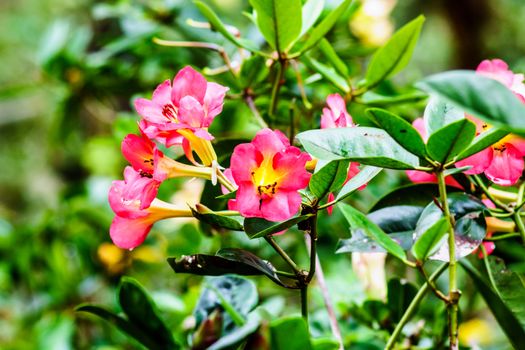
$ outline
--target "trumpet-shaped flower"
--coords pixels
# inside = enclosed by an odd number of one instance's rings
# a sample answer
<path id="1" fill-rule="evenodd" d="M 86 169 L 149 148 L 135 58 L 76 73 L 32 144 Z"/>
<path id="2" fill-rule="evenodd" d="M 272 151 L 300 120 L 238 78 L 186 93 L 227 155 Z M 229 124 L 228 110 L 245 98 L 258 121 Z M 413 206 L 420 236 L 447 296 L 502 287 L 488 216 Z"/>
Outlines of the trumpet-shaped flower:
<path id="1" fill-rule="evenodd" d="M 312 175 L 305 170 L 305 165 L 311 158 L 308 154 L 300 151 L 297 147 L 291 146 L 285 135 L 279 131 L 273 131 L 269 129 L 263 129 L 257 133 L 251 143 L 247 143 L 236 146 L 231 158 L 231 174 L 238 187 L 235 203 L 238 211 L 245 217 L 259 217 L 272 221 L 280 221 L 288 219 L 298 212 L 301 204 L 301 196 L 297 191 L 306 187 Z"/>
<path id="2" fill-rule="evenodd" d="M 200 177 L 210 179 L 212 170 L 209 168 L 199 167 L 183 164 L 165 156 L 150 139 L 142 133 L 141 136 L 130 134 L 125 137 L 121 146 L 122 152 L 125 158 L 129 161 L 133 168 L 143 177 L 150 177 L 157 181 L 161 182 L 168 178 L 183 177 Z"/>
<path id="3" fill-rule="evenodd" d="M 514 135 L 508 135 L 500 141 L 478 153 L 471 156 L 456 163 L 456 167 L 471 166 L 473 167 L 465 172 L 467 174 L 479 174 L 483 172 L 492 182 L 502 186 L 510 186 L 516 183 L 521 176 L 524 169 L 525 144 L 525 140 Z M 483 61 L 478 67 L 476 72 L 499 81 L 513 91 L 520 100 L 525 103 L 525 86 L 523 82 L 524 77 L 523 74 L 515 74 L 508 69 L 508 65 L 503 61 L 498 59 Z M 491 127 L 487 124 L 473 117 L 469 116 L 467 117 L 476 123 L 478 134 Z"/>
<path id="4" fill-rule="evenodd" d="M 167 80 L 158 86 L 154 92 L 151 100 L 140 98 L 135 101 L 135 107 L 137 111 L 145 120 L 142 125 L 147 136 L 155 139 L 169 147 L 169 146 L 182 143 L 182 137 L 178 131 L 182 129 L 190 130 L 198 137 L 209 140 L 214 138 L 207 130 L 213 120 L 222 110 L 224 97 L 228 88 L 215 83 L 207 82 L 205 78 L 191 67 L 187 66 L 178 72 L 173 81 Z"/>
<path id="5" fill-rule="evenodd" d="M 114 181 L 109 192 L 109 203 L 116 215 L 112 222 L 110 229 L 110 236 L 115 245 L 124 249 L 132 249 L 139 245 L 144 241 L 152 226 L 155 222 L 164 219 L 174 217 L 191 217 L 193 213 L 188 209 L 184 209 L 178 208 L 171 204 L 167 203 L 155 198 L 158 190 L 160 183 L 152 178 L 142 176 L 131 167 L 127 166 L 124 173 L 125 180 Z"/>

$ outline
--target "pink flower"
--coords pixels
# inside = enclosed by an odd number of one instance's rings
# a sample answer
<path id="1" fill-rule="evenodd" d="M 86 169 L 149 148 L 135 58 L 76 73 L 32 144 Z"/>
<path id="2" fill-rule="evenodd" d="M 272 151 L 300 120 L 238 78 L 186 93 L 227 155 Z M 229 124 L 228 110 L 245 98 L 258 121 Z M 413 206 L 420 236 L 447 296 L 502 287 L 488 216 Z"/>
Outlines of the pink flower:
<path id="1" fill-rule="evenodd" d="M 273 131 L 267 128 L 258 132 L 251 143 L 247 143 L 236 146 L 231 158 L 231 171 L 233 179 L 238 186 L 236 198 L 236 206 L 241 215 L 245 217 L 259 217 L 272 221 L 282 221 L 288 219 L 297 213 L 301 205 L 301 196 L 297 191 L 306 187 L 312 174 L 305 170 L 305 163 L 311 159 L 308 154 L 300 151 L 297 147 L 291 146 L 285 135 L 279 131 Z"/>
<path id="2" fill-rule="evenodd" d="M 437 183 L 438 181 L 437 177 L 435 174 L 422 171 L 412 170 L 407 170 L 406 173 L 408 177 L 412 182 L 417 183 Z M 429 138 L 428 137 L 425 127 L 423 118 L 418 118 L 413 121 L 412 126 L 417 130 L 425 141 Z M 460 188 L 464 188 L 452 177 L 448 175 L 445 179 L 445 183 L 448 185 Z"/>
<path id="3" fill-rule="evenodd" d="M 525 144 L 525 140 L 514 135 L 508 135 L 500 141 L 478 153 L 471 156 L 456 163 L 456 167 L 472 166 L 472 168 L 464 172 L 467 174 L 479 174 L 483 172 L 492 182 L 502 186 L 510 186 L 516 183 L 521 176 L 524 168 Z M 477 68 L 476 72 L 499 81 L 515 93 L 521 101 L 525 103 L 525 86 L 523 82 L 524 77 L 523 74 L 515 74 L 508 69 L 508 65 L 503 61 L 498 59 L 483 61 Z M 490 126 L 473 117 L 469 116 L 467 117 L 476 123 L 478 134 L 490 128 Z"/>
<path id="4" fill-rule="evenodd" d="M 198 167 L 184 164 L 167 157 L 157 148 L 156 144 L 149 139 L 141 130 L 141 136 L 130 134 L 126 136 L 122 142 L 121 147 L 123 155 L 131 164 L 134 170 L 140 173 L 141 176 L 153 178 L 155 180 L 161 182 L 168 178 L 183 177 L 199 177 L 211 179 L 211 168 Z"/>
<path id="5" fill-rule="evenodd" d="M 333 94 L 328 96 L 326 100 L 328 107 L 323 108 L 323 113 L 321 117 L 321 129 L 329 128 L 333 128 L 348 127 L 354 126 L 352 118 L 347 111 L 345 101 L 339 94 Z"/>
<path id="6" fill-rule="evenodd" d="M 207 130 L 213 120 L 222 110 L 224 97 L 228 88 L 215 83 L 207 82 L 205 78 L 191 67 L 187 66 L 178 72 L 171 86 L 171 81 L 167 80 L 158 86 L 153 93 L 152 100 L 140 98 L 135 101 L 135 107 L 137 111 L 145 120 L 142 125 L 147 136 L 156 139 L 168 147 L 181 142 L 182 138 L 178 130 L 183 129 L 191 130 L 198 137 L 210 140 L 214 138 Z"/>
<path id="7" fill-rule="evenodd" d="M 112 222 L 110 229 L 110 236 L 115 245 L 124 249 L 132 249 L 139 245 L 144 241 L 152 226 L 156 221 L 172 217 L 188 217 L 193 215 L 189 209 L 181 209 L 155 198 L 160 184 L 161 183 L 149 177 L 143 177 L 131 167 L 127 166 L 124 172 L 125 180 L 114 181 L 109 192 L 109 203 L 116 215 Z"/>

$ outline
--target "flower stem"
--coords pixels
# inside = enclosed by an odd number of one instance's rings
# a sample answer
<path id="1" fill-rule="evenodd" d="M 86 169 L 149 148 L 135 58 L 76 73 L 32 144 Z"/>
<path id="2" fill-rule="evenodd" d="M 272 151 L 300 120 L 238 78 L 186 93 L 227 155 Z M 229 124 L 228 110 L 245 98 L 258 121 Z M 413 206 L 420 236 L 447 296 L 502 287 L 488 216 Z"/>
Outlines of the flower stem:
<path id="1" fill-rule="evenodd" d="M 450 349 L 458 349 L 458 303 L 461 294 L 457 287 L 457 272 L 455 238 L 455 233 L 454 229 L 455 225 L 454 220 L 450 213 L 447 197 L 445 179 L 444 174 L 442 170 L 438 170 L 436 173 L 438 180 L 440 199 L 445 218 L 450 222 L 450 229 L 448 234 L 449 256 L 449 294 L 448 298 L 449 318 L 449 333 Z"/>
<path id="2" fill-rule="evenodd" d="M 302 316 L 306 323 L 308 328 L 308 285 L 304 285 L 300 290 L 301 294 L 301 312 Z"/>
<path id="3" fill-rule="evenodd" d="M 472 175 L 473 180 L 474 179 L 476 183 L 481 189 L 487 197 L 489 199 L 494 203 L 497 207 L 509 212 L 509 210 L 508 206 L 493 196 L 491 191 L 487 188 L 482 179 L 477 175 Z"/>
<path id="4" fill-rule="evenodd" d="M 495 236 L 491 237 L 488 237 L 484 238 L 484 240 L 489 241 L 496 241 L 510 238 L 521 237 L 521 234 L 514 232 L 513 233 L 509 233 Z"/>
<path id="5" fill-rule="evenodd" d="M 274 238 L 270 236 L 266 236 L 265 239 L 273 248 L 293 270 L 296 276 L 300 276 L 304 273 L 299 269 L 295 263 L 288 255 L 277 243 L 274 239 Z"/>
<path id="6" fill-rule="evenodd" d="M 497 293 L 499 296 L 500 294 L 500 293 L 495 282 L 492 272 L 490 268 L 488 260 L 488 255 L 485 247 L 482 243 L 479 247 L 480 247 L 483 257 L 484 264 L 486 269 L 489 280 L 493 288 Z"/>
<path id="7" fill-rule="evenodd" d="M 277 70 L 273 84 L 272 89 L 270 103 L 269 115 L 274 116 L 278 103 L 278 96 L 282 83 L 284 76 L 285 70 L 286 60 L 280 59 L 277 64 Z"/>
<path id="8" fill-rule="evenodd" d="M 412 315 L 415 311 L 430 287 L 429 283 L 425 282 L 421 287 L 412 301 L 406 310 L 399 322 L 396 326 L 387 343 L 384 350 L 389 350 L 393 349 L 397 339 L 401 333 L 402 330 L 406 324 L 410 319 Z M 445 263 L 439 267 L 428 279 L 429 282 L 433 282 L 435 280 L 443 273 L 446 268 L 448 264 Z"/>
<path id="9" fill-rule="evenodd" d="M 251 95 L 247 94 L 244 99 L 247 105 L 252 112 L 254 118 L 257 122 L 262 128 L 266 128 L 269 126 L 268 125 L 264 120 L 260 114 Z"/>

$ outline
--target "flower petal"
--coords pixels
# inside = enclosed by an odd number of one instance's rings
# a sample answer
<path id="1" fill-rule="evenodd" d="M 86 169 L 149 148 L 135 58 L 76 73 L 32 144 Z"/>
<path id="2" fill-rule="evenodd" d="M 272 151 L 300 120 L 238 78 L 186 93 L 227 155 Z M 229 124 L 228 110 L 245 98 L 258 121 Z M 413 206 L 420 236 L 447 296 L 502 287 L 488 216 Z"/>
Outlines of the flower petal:
<path id="1" fill-rule="evenodd" d="M 183 97 L 187 96 L 191 96 L 201 104 L 203 104 L 206 91 L 207 87 L 207 83 L 205 78 L 199 73 L 189 66 L 187 66 L 179 71 L 174 79 L 171 98 L 176 106 L 179 106 L 180 101 Z"/>
<path id="2" fill-rule="evenodd" d="M 156 148 L 155 144 L 148 139 L 144 134 L 142 137 L 134 134 L 128 134 L 123 140 L 121 144 L 121 149 L 124 157 L 132 166 L 137 172 L 143 171 L 152 174 L 153 172 L 153 153 Z"/>
<path id="3" fill-rule="evenodd" d="M 110 236 L 114 244 L 119 247 L 125 249 L 132 249 L 143 243 L 151 229 L 153 223 L 147 218 L 133 219 L 128 219 L 117 216 L 113 220 L 110 229 Z"/>
<path id="4" fill-rule="evenodd" d="M 273 155 L 289 146 L 289 141 L 283 133 L 277 130 L 273 132 L 270 128 L 265 128 L 258 132 L 254 138 L 252 143 L 257 150 L 265 157 L 272 157 Z"/>
<path id="5" fill-rule="evenodd" d="M 301 152 L 301 150 L 296 147 L 291 146 L 282 151 L 277 153 L 273 158 L 273 167 L 280 175 L 278 182 L 278 186 L 279 190 L 283 189 L 288 190 L 296 190 L 304 188 L 308 185 L 311 175 L 305 168 L 306 162 L 312 159 L 307 153 Z"/>
<path id="6" fill-rule="evenodd" d="M 466 174 L 480 174 L 488 168 L 493 160 L 494 153 L 493 148 L 489 147 L 471 156 L 457 162 L 455 164 L 457 168 L 468 166 L 472 166 L 472 168 L 464 172 Z"/>
<path id="7" fill-rule="evenodd" d="M 179 113 L 179 119 L 181 124 L 185 124 L 194 128 L 199 128 L 203 127 L 204 120 L 205 114 L 203 107 L 200 102 L 191 96 L 185 96 L 180 100 Z"/>
<path id="8" fill-rule="evenodd" d="M 210 125 L 214 118 L 216 116 L 222 111 L 224 100 L 225 95 L 229 88 L 223 86 L 215 83 L 209 82 L 207 85 L 206 93 L 204 97 L 204 108 L 206 109 L 207 113 L 205 124 L 206 127 Z"/>
<path id="9" fill-rule="evenodd" d="M 158 87 L 153 91 L 152 101 L 157 104 L 162 105 L 173 103 L 171 101 L 171 82 L 169 79 L 157 86 Z"/>
<path id="10" fill-rule="evenodd" d="M 231 157 L 230 164 L 233 179 L 238 185 L 242 182 L 247 182 L 251 183 L 253 179 L 252 173 L 254 170 L 262 162 L 263 158 L 261 153 L 257 151 L 257 150 L 252 143 L 246 143 L 244 144 L 240 144 L 236 146 Z"/>
<path id="11" fill-rule="evenodd" d="M 489 167 L 485 170 L 485 174 L 490 180 L 499 185 L 504 186 L 510 186 L 516 183 L 521 176 L 524 168 L 524 160 L 520 153 L 515 147 L 510 144 L 505 144 L 506 149 L 502 151 L 494 151 L 494 157 Z"/>
<path id="12" fill-rule="evenodd" d="M 135 108 L 138 114 L 140 115 L 149 122 L 161 124 L 166 122 L 166 117 L 162 114 L 163 106 L 155 103 L 149 100 L 143 98 L 139 98 L 134 101 Z"/>
<path id="13" fill-rule="evenodd" d="M 288 219 L 295 215 L 299 211 L 301 203 L 301 195 L 295 191 L 291 191 L 279 190 L 275 195 L 263 200 L 261 207 L 262 218 L 271 221 L 283 221 Z"/>

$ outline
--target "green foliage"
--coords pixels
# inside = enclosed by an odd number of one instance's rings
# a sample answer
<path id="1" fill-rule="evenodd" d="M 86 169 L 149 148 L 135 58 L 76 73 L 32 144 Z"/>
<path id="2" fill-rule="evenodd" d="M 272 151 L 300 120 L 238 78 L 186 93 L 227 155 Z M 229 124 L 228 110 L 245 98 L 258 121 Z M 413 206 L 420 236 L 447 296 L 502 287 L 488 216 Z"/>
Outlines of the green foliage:
<path id="1" fill-rule="evenodd" d="M 244 222 L 244 227 L 246 233 L 250 239 L 260 238 L 280 232 L 289 228 L 312 217 L 310 214 L 306 214 L 295 217 L 279 223 L 268 221 L 264 219 L 260 218 L 246 218 Z"/>
<path id="2" fill-rule="evenodd" d="M 416 233 L 415 231 L 416 239 L 414 244 L 412 247 L 412 253 L 417 260 L 421 261 L 425 261 L 428 257 L 434 253 L 436 248 L 440 245 L 442 239 L 447 233 L 450 227 L 450 224 L 446 218 L 441 218 L 426 230 L 423 232 L 418 232 L 418 228 L 416 226 Z"/>
<path id="3" fill-rule="evenodd" d="M 451 123 L 438 130 L 431 134 L 428 140 L 427 145 L 429 156 L 434 160 L 442 164 L 453 159 L 457 155 L 467 148 L 475 137 L 476 129 L 475 124 L 467 119 L 463 119 Z"/>
<path id="4" fill-rule="evenodd" d="M 332 161 L 325 164 L 319 162 L 317 166 L 320 169 L 314 173 L 309 183 L 309 188 L 313 195 L 320 199 L 322 198 L 330 192 L 334 192 L 340 189 L 346 180 L 348 169 L 350 162 L 346 160 L 342 160 L 340 161 Z"/>

